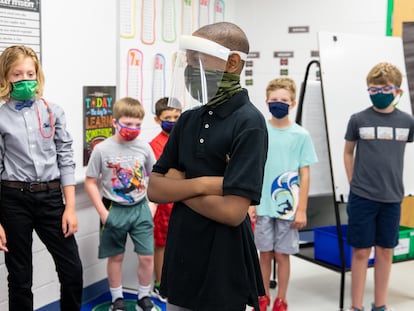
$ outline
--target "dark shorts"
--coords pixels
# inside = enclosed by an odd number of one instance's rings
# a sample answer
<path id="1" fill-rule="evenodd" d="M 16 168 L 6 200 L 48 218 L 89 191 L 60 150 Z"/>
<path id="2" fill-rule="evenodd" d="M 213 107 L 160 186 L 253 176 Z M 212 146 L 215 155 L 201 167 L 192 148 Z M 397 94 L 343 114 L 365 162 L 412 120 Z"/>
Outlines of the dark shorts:
<path id="1" fill-rule="evenodd" d="M 378 246 L 386 248 L 394 248 L 398 243 L 399 228 L 401 209 L 401 202 L 397 202 L 389 203 L 379 202 L 363 198 L 350 192 L 347 208 L 348 218 L 347 243 L 353 247 L 358 248 L 366 248 L 374 246 Z"/>
<path id="2" fill-rule="evenodd" d="M 134 245 L 134 251 L 140 255 L 153 255 L 154 249 L 153 226 L 153 219 L 146 199 L 134 205 L 128 206 L 122 206 L 113 202 L 112 203 L 109 208 L 109 214 L 107 219 L 105 225 L 101 226 L 100 242 L 99 249 L 98 258 L 104 258 L 114 256 L 125 252 L 125 248 L 127 236 L 129 235 Z"/>

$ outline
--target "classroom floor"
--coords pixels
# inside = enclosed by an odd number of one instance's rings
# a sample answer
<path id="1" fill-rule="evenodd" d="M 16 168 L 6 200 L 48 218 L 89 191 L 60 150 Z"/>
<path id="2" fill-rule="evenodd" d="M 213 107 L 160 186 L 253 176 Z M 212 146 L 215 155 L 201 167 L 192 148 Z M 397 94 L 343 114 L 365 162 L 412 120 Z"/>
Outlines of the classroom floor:
<path id="1" fill-rule="evenodd" d="M 294 256 L 291 256 L 291 275 L 288 293 L 288 299 L 289 311 L 335 311 L 339 310 L 340 289 L 340 273 L 334 271 Z M 414 261 L 407 261 L 393 264 L 389 288 L 388 303 L 395 311 L 414 311 Z M 372 310 L 370 306 L 373 299 L 373 268 L 368 269 L 364 303 L 366 311 Z M 350 292 L 351 276 L 351 272 L 346 272 L 345 277 L 344 310 L 347 310 L 351 304 Z M 277 288 L 271 290 L 272 301 L 268 311 L 271 311 L 274 298 L 276 295 Z M 245 310 L 251 310 L 250 307 Z"/>
<path id="2" fill-rule="evenodd" d="M 288 294 L 289 311 L 339 311 L 340 283 L 340 273 L 334 271 L 294 256 L 291 256 L 291 276 Z M 396 311 L 414 311 L 414 260 L 393 264 L 392 269 L 389 289 L 388 304 Z M 365 297 L 365 310 L 370 311 L 370 305 L 373 299 L 373 268 L 368 269 Z M 344 310 L 350 307 L 350 293 L 351 273 L 347 272 L 345 278 Z M 82 311 L 89 311 L 93 310 L 94 305 L 101 304 L 109 297 L 104 296 L 95 301 L 83 306 Z M 277 288 L 271 290 L 272 302 L 276 294 Z M 161 305 L 160 310 L 165 311 Z M 272 305 L 267 310 L 271 311 Z M 250 306 L 246 310 L 251 310 Z"/>

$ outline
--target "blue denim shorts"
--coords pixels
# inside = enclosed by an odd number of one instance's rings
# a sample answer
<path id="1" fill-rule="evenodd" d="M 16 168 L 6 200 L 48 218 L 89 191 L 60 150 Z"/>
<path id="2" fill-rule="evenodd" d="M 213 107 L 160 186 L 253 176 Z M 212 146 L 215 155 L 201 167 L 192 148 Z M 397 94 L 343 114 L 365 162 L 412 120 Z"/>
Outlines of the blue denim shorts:
<path id="1" fill-rule="evenodd" d="M 347 243 L 353 247 L 358 248 L 366 248 L 374 246 L 379 246 L 385 248 L 394 248 L 398 243 L 399 228 L 401 209 L 401 202 L 397 202 L 389 203 L 379 202 L 363 198 L 350 192 L 347 207 L 348 220 Z"/>

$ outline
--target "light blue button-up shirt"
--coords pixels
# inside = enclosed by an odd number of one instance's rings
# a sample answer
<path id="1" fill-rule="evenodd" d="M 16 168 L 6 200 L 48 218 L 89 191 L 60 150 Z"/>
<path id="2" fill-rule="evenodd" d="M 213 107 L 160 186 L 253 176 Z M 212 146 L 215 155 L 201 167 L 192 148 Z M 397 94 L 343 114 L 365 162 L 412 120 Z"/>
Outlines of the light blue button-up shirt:
<path id="1" fill-rule="evenodd" d="M 31 107 L 26 107 L 19 111 L 15 109 L 16 101 L 12 100 L 3 104 L 0 108 L 0 165 L 1 179 L 4 180 L 28 182 L 43 182 L 60 179 L 62 186 L 75 185 L 75 164 L 73 156 L 72 137 L 66 129 L 66 121 L 64 110 L 59 106 L 48 102 L 49 107 L 41 100 L 36 100 Z"/>

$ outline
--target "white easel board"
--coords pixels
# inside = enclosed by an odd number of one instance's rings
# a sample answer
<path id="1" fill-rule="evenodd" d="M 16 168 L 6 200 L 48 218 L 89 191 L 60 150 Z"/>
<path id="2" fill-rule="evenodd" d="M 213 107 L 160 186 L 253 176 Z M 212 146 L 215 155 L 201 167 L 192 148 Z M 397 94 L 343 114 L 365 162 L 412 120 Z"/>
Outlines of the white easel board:
<path id="1" fill-rule="evenodd" d="M 408 95 L 408 86 L 403 49 L 402 39 L 398 37 L 373 36 L 326 32 L 319 32 L 318 36 L 323 94 L 325 105 L 328 137 L 330 148 L 336 201 L 347 201 L 349 186 L 346 176 L 343 159 L 344 137 L 348 121 L 351 115 L 370 106 L 371 102 L 367 92 L 366 77 L 371 68 L 381 62 L 390 62 L 397 66 L 403 74 L 403 81 L 401 87 L 406 93 L 401 99 L 397 107 L 401 110 L 412 113 L 410 99 Z M 404 177 L 405 195 L 414 194 L 414 144 L 407 144 L 405 156 L 404 171 Z"/>

